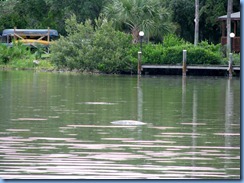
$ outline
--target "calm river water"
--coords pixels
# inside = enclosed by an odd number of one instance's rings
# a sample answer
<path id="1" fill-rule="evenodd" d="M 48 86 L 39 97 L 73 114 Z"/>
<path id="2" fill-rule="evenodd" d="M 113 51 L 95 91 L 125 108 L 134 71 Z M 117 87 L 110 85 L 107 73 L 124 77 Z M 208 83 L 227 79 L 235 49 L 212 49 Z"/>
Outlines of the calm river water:
<path id="1" fill-rule="evenodd" d="M 50 73 L 23 71 L 0 71 L 0 177 L 4 179 L 240 179 L 240 78 L 212 77 L 194 77 L 188 76 L 184 79 L 180 76 L 143 76 L 139 79 L 135 76 L 86 75 L 66 73 Z M 112 124 L 111 122 L 118 120 L 134 120 L 146 123 L 145 125 L 136 126 L 125 124 Z"/>

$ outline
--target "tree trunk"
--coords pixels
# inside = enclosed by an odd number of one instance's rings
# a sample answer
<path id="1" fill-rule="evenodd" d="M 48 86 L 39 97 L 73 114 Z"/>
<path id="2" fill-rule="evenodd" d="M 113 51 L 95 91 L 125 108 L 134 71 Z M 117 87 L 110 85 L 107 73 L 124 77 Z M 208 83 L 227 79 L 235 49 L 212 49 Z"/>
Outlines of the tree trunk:
<path id="1" fill-rule="evenodd" d="M 197 45 L 199 41 L 199 0 L 195 0 L 195 20 L 194 18 L 195 24 L 195 29 L 194 42 L 194 46 L 198 46 Z"/>
<path id="2" fill-rule="evenodd" d="M 231 50 L 231 40 L 230 36 L 231 30 L 231 17 L 233 2 L 232 0 L 228 0 L 227 13 L 227 39 L 226 50 L 226 54 L 228 57 Z"/>
<path id="3" fill-rule="evenodd" d="M 132 30 L 133 43 L 135 44 L 139 42 L 139 32 L 138 28 L 134 27 Z"/>

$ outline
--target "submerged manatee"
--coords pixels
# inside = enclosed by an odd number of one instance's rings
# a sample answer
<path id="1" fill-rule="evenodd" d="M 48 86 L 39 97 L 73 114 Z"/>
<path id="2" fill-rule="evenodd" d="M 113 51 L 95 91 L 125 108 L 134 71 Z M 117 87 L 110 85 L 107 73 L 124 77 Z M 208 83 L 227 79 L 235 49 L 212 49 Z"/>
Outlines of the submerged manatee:
<path id="1" fill-rule="evenodd" d="M 125 125 L 128 126 L 126 125 L 130 126 L 128 125 L 135 126 L 145 125 L 146 123 L 140 121 L 130 120 L 120 120 L 111 122 L 112 124 L 119 125 Z"/>

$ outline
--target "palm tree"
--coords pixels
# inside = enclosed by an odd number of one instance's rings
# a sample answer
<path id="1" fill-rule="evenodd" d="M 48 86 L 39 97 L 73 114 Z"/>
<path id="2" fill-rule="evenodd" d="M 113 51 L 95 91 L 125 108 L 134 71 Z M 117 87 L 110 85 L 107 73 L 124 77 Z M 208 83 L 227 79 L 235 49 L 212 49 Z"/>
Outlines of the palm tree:
<path id="1" fill-rule="evenodd" d="M 111 0 L 111 3 L 110 3 L 104 7 L 103 13 L 118 26 L 126 25 L 130 30 L 133 37 L 133 43 L 137 43 L 139 39 L 139 31 L 143 30 L 145 32 L 145 36 L 149 39 L 150 37 L 154 36 L 162 38 L 162 35 L 173 31 L 174 27 L 170 20 L 170 14 L 168 10 L 162 6 L 161 0 Z"/>
<path id="2" fill-rule="evenodd" d="M 195 20 L 194 18 L 195 23 L 195 27 L 194 42 L 194 46 L 197 46 L 199 41 L 199 0 L 195 0 Z"/>

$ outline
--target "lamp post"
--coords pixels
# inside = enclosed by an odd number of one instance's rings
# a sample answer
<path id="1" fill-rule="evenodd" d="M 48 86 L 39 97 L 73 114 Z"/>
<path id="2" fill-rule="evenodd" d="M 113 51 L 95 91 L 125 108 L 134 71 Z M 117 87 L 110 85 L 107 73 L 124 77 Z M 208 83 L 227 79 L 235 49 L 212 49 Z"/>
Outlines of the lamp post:
<path id="1" fill-rule="evenodd" d="M 140 40 L 140 50 L 142 53 L 142 42 L 144 34 L 144 32 L 142 31 L 139 32 Z"/>
<path id="2" fill-rule="evenodd" d="M 233 51 L 233 47 L 234 41 L 233 40 L 235 36 L 236 35 L 232 32 L 231 34 L 230 32 L 231 44 L 231 54 Z"/>
<path id="3" fill-rule="evenodd" d="M 230 44 L 231 42 L 231 53 L 229 55 L 229 69 L 228 67 L 229 73 L 229 77 L 231 78 L 232 77 L 233 67 L 232 69 L 233 59 L 233 54 L 232 56 L 233 52 L 232 54 L 233 50 L 233 42 L 234 44 L 233 40 L 235 36 L 236 35 L 232 32 L 233 33 L 229 33 L 231 34 L 229 35 L 231 39 Z"/>
<path id="4" fill-rule="evenodd" d="M 138 72 L 137 72 L 140 77 L 141 74 L 141 67 L 142 53 L 142 41 L 144 34 L 144 32 L 142 31 L 139 32 L 140 40 L 140 51 L 138 53 Z"/>

